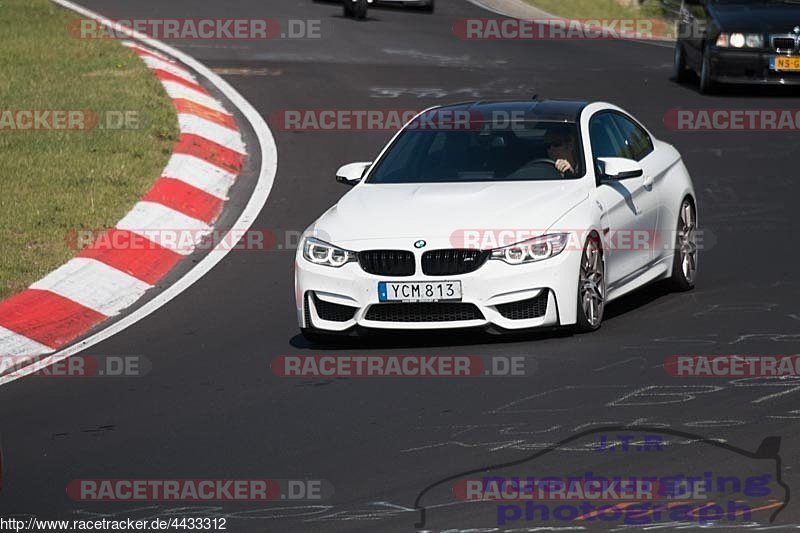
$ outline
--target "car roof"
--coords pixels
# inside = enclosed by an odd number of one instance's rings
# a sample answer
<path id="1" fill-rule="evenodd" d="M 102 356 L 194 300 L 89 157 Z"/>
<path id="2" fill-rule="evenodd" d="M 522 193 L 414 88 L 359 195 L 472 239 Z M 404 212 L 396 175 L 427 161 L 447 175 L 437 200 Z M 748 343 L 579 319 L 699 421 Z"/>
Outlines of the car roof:
<path id="1" fill-rule="evenodd" d="M 471 114 L 479 114 L 485 117 L 497 116 L 496 113 L 514 116 L 521 115 L 521 120 L 542 121 L 577 122 L 583 109 L 588 105 L 588 101 L 548 99 L 550 100 L 519 100 L 497 101 L 474 101 L 457 103 L 434 108 L 430 112 L 437 112 L 442 110 L 467 112 Z"/>

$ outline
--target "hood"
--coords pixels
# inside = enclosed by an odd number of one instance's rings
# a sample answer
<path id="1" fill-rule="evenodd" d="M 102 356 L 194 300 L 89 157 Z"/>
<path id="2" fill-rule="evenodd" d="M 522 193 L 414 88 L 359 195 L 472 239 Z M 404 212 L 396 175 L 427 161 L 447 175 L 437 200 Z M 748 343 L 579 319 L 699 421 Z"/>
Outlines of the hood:
<path id="1" fill-rule="evenodd" d="M 793 33 L 793 29 L 800 24 L 800 3 L 796 0 L 770 1 L 713 2 L 709 4 L 709 9 L 720 28 L 725 32 L 782 33 Z"/>
<path id="2" fill-rule="evenodd" d="M 313 227 L 320 235 L 325 235 L 334 244 L 349 243 L 357 250 L 356 241 L 386 240 L 399 238 L 418 239 L 446 240 L 459 230 L 490 229 L 510 229 L 545 230 L 569 210 L 588 197 L 585 180 L 558 180 L 556 181 L 488 183 L 484 182 L 419 184 L 363 184 L 356 187 L 320 218 Z"/>

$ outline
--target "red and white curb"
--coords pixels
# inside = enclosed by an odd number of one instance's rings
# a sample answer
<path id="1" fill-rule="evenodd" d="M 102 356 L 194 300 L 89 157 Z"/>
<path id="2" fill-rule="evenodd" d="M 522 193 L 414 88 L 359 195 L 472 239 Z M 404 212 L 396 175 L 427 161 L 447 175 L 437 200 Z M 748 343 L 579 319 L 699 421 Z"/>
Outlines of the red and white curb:
<path id="1" fill-rule="evenodd" d="M 182 257 L 192 252 L 198 236 L 211 232 L 231 188 L 242 170 L 246 157 L 246 148 L 231 113 L 199 83 L 192 71 L 200 73 L 238 109 L 253 128 L 260 149 L 261 167 L 254 191 L 231 231 L 243 231 L 251 226 L 267 199 L 277 170 L 277 151 L 270 131 L 258 112 L 225 81 L 188 55 L 144 35 L 133 32 L 67 0 L 52 0 L 58 4 L 130 35 L 141 43 L 125 42 L 147 65 L 161 81 L 174 104 L 178 115 L 180 135 L 167 166 L 150 190 L 117 225 L 67 263 L 27 289 L 0 302 L 0 357 L 31 358 L 32 364 L 0 376 L 1 385 L 37 371 L 66 358 L 119 332 L 152 313 L 190 286 L 217 264 L 231 250 L 230 246 L 215 248 L 184 276 L 136 310 L 82 341 L 61 349 L 111 317 L 119 314 L 138 300 L 171 270 Z M 157 236 L 178 230 L 190 232 L 194 238 L 178 243 Z M 148 239 L 147 248 L 119 246 L 132 239 Z M 115 247 L 98 244 L 113 242 Z"/>
<path id="2" fill-rule="evenodd" d="M 110 317 L 115 316 L 138 300 L 173 268 L 183 256 L 194 252 L 194 242 L 203 235 L 210 233 L 227 197 L 227 193 L 241 171 L 246 155 L 246 149 L 232 115 L 200 85 L 188 69 L 152 50 L 132 42 L 122 42 L 140 56 L 169 90 L 178 115 L 180 136 L 165 170 L 149 191 L 118 224 L 64 265 L 23 291 L 0 302 L 0 354 L 18 356 L 39 356 L 50 353 L 81 336 Z M 162 239 L 180 232 L 190 232 L 192 239 Z M 148 239 L 147 246 L 126 246 L 138 238 Z"/>

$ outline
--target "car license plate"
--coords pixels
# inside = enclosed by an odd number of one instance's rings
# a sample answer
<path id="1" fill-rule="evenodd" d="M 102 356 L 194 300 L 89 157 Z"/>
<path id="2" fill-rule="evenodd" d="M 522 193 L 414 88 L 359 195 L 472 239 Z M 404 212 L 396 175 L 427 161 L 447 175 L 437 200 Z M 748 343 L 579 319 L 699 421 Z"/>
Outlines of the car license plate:
<path id="1" fill-rule="evenodd" d="M 443 281 L 441 282 L 378 282 L 378 289 L 379 301 L 384 302 L 394 301 L 413 302 L 461 301 L 462 297 L 461 281 Z"/>
<path id="2" fill-rule="evenodd" d="M 770 63 L 771 70 L 778 71 L 800 71 L 800 56 L 796 57 L 783 57 L 779 56 L 777 57 L 772 57 Z"/>

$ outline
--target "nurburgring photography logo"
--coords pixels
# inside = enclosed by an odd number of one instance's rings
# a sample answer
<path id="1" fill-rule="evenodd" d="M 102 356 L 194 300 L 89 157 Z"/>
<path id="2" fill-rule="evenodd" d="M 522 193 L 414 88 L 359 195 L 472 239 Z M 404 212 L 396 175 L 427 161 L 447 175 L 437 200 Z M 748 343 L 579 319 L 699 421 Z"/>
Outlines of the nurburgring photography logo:
<path id="1" fill-rule="evenodd" d="M 430 484 L 418 494 L 414 507 L 419 513 L 418 530 L 430 533 L 462 528 L 523 528 L 532 526 L 577 527 L 646 526 L 660 527 L 665 524 L 706 527 L 731 526 L 765 518 L 772 523 L 788 504 L 790 490 L 781 477 L 780 436 L 766 436 L 755 451 L 737 447 L 724 440 L 666 428 L 632 425 L 628 426 L 602 426 L 572 435 L 526 457 L 501 463 L 479 465 Z M 583 450 L 595 453 L 574 453 Z"/>

